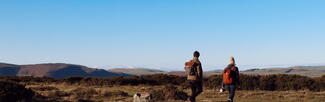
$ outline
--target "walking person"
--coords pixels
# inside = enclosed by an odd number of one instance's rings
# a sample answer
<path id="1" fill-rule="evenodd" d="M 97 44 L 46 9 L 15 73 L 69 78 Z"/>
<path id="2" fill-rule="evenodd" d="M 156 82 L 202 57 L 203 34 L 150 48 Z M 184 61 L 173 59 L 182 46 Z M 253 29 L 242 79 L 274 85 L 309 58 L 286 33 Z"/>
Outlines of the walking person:
<path id="1" fill-rule="evenodd" d="M 192 93 L 189 99 L 191 102 L 195 102 L 196 101 L 196 97 L 203 91 L 202 81 L 203 83 L 203 74 L 201 62 L 199 60 L 200 53 L 197 51 L 196 50 L 193 54 L 193 60 L 190 61 L 185 63 L 185 68 L 187 75 L 187 79 L 190 85 Z"/>
<path id="2" fill-rule="evenodd" d="M 223 74 L 223 76 L 222 89 L 226 88 L 229 92 L 229 96 L 227 102 L 233 102 L 233 101 L 235 94 L 236 88 L 239 88 L 240 86 L 239 76 L 239 72 L 238 68 L 235 63 L 235 60 L 233 56 L 230 57 L 230 62 L 228 66 L 224 69 Z"/>

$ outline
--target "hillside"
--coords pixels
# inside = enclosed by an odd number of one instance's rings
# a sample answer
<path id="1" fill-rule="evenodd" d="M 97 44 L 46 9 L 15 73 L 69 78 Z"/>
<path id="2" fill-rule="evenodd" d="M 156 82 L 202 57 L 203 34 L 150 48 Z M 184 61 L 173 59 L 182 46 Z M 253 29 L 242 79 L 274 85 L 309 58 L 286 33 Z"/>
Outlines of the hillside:
<path id="1" fill-rule="evenodd" d="M 62 78 L 74 76 L 93 77 L 104 77 L 123 76 L 128 76 L 128 74 L 120 73 L 109 72 L 105 70 L 101 69 L 99 69 L 89 68 L 85 66 L 69 64 L 57 63 L 40 64 L 26 65 L 17 65 L 4 63 L 0 63 L 0 76 L 30 76 L 43 77 L 43 76 L 55 78 Z"/>
<path id="2" fill-rule="evenodd" d="M 258 69 L 260 68 L 251 69 L 240 71 L 240 73 L 245 74 L 251 74 L 255 75 L 260 74 L 258 75 L 276 74 L 295 74 L 312 77 L 319 77 L 323 75 L 325 75 L 325 66 L 293 66 L 295 67 L 281 68 L 264 68 Z M 204 72 L 204 76 L 207 77 L 211 76 L 212 75 L 222 74 L 222 70 L 218 69 L 219 70 L 213 70 Z M 172 75 L 185 76 L 185 72 L 183 71 L 170 71 L 172 72 L 168 72 L 168 74 Z"/>
<path id="3" fill-rule="evenodd" d="M 323 75 L 325 75 L 325 66 L 293 66 L 295 67 L 281 68 L 260 68 L 244 70 L 240 70 L 242 74 L 252 74 L 256 75 L 257 74 L 261 75 L 274 74 L 295 74 L 312 77 L 319 77 Z M 181 76 L 186 76 L 184 71 L 169 71 L 171 72 L 159 70 L 154 69 L 136 68 L 117 68 L 115 69 L 111 69 L 108 71 L 113 72 L 124 73 L 128 74 L 137 75 L 142 75 L 159 74 L 163 73 L 164 74 L 174 75 Z M 221 74 L 223 70 L 217 69 L 219 70 L 205 71 L 204 73 L 204 77 L 208 77 L 212 75 Z"/>
<path id="4" fill-rule="evenodd" d="M 183 76 L 186 76 L 185 71 L 172 71 L 167 73 L 169 75 Z M 222 72 L 215 72 L 220 70 L 218 70 L 214 71 L 211 71 L 203 72 L 203 76 L 206 77 L 208 77 L 212 75 L 220 74 Z"/>
<path id="5" fill-rule="evenodd" d="M 144 68 L 113 68 L 108 70 L 109 72 L 122 73 L 133 75 L 145 75 L 160 74 L 164 74 L 180 76 L 186 76 L 185 71 L 166 71 L 154 69 Z M 221 73 L 221 70 L 216 70 L 214 71 L 208 71 L 203 73 L 204 77 L 208 77 L 212 75 L 219 74 Z"/>
<path id="6" fill-rule="evenodd" d="M 142 68 L 113 68 L 115 69 L 110 69 L 108 70 L 109 72 L 122 73 L 133 75 L 145 75 L 158 74 L 167 73 L 164 71 L 156 69 Z"/>
<path id="7" fill-rule="evenodd" d="M 256 69 L 251 69 L 243 71 L 240 73 L 249 74 L 259 74 L 263 75 L 268 74 L 296 74 L 305 76 L 316 77 L 321 77 L 319 76 L 325 75 L 325 66 L 293 66 L 295 67 L 281 68 L 272 68 Z"/>
<path id="8" fill-rule="evenodd" d="M 185 76 L 185 71 L 173 71 L 169 72 L 161 70 L 156 69 L 142 68 L 118 68 L 110 69 L 107 71 L 103 69 L 97 69 L 86 67 L 86 66 L 70 64 L 58 63 L 37 64 L 29 65 L 19 65 L 4 63 L 0 63 L 0 76 L 35 76 L 40 77 L 45 76 L 55 78 L 61 78 L 73 76 L 96 77 L 108 77 L 119 76 L 140 75 L 163 74 L 175 75 L 180 76 Z M 325 74 L 325 66 L 293 66 L 295 67 L 281 68 L 263 68 L 249 69 L 240 72 L 246 74 L 252 74 L 256 75 L 257 74 L 261 75 L 272 74 L 296 74 L 300 75 L 313 77 L 317 77 L 321 76 Z M 213 70 L 204 72 L 204 76 L 207 77 L 217 74 L 221 74 L 223 70 Z"/>

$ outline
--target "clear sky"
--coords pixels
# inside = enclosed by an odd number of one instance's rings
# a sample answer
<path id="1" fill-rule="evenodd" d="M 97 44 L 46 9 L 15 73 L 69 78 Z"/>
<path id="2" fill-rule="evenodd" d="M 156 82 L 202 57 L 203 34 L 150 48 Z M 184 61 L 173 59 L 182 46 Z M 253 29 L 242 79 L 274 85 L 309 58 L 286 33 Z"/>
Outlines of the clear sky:
<path id="1" fill-rule="evenodd" d="M 325 1 L 323 0 L 0 0 L 0 44 L 1 48 L 0 53 L 0 62 L 19 64 L 52 63 L 68 63 L 79 64 L 89 66 L 109 66 L 113 67 L 122 66 L 152 67 L 170 70 L 182 70 L 183 63 L 191 59 L 193 51 L 197 50 L 201 52 L 201 59 L 205 71 L 225 66 L 228 62 L 229 56 L 235 56 L 238 66 L 257 65 L 255 66 L 283 65 L 325 64 Z"/>

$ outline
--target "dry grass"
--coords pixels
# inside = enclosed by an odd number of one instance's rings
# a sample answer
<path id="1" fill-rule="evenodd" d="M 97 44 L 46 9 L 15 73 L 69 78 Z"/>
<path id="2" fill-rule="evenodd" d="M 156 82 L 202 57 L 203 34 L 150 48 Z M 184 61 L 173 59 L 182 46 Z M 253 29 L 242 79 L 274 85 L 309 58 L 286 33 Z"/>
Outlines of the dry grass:
<path id="1" fill-rule="evenodd" d="M 325 102 L 325 92 L 312 92 L 305 90 L 307 91 L 240 91 L 236 92 L 235 102 Z M 220 100 L 226 100 L 227 98 L 228 93 L 219 93 L 215 90 L 205 90 L 202 95 L 201 95 L 197 98 L 203 102 L 223 102 Z"/>
<path id="2" fill-rule="evenodd" d="M 163 88 L 163 86 L 111 86 L 109 87 L 91 86 L 67 85 L 63 84 L 41 84 L 37 85 L 30 85 L 26 86 L 40 94 L 55 99 L 59 101 L 72 101 L 85 100 L 89 100 L 97 102 L 132 102 L 132 96 L 136 93 L 143 93 Z M 235 102 L 325 102 L 325 92 L 313 92 L 306 90 L 301 91 L 237 91 L 235 99 Z M 218 93 L 217 90 L 204 90 L 204 92 L 197 97 L 198 102 L 223 102 L 227 97 L 228 93 Z M 189 94 L 191 90 L 184 90 Z M 171 100 L 174 102 L 176 100 Z M 178 101 L 181 102 L 183 101 Z"/>

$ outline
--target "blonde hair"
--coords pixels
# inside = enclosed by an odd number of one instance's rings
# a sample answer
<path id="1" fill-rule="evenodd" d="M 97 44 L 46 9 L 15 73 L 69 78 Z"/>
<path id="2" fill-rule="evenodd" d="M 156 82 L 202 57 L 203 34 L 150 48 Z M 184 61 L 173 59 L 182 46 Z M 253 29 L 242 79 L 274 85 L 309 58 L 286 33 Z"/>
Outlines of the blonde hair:
<path id="1" fill-rule="evenodd" d="M 229 64 L 235 64 L 235 60 L 233 56 L 230 56 L 230 60 Z"/>

